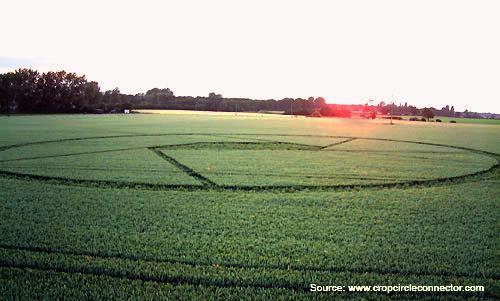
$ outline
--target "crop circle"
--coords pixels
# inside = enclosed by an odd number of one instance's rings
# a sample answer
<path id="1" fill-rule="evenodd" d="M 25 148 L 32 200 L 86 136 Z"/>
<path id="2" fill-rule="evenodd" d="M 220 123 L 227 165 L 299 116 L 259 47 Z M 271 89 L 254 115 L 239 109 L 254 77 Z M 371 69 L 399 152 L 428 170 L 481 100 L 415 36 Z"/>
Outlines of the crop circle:
<path id="1" fill-rule="evenodd" d="M 171 134 L 130 135 L 76 138 L 35 142 L 0 147 L 0 176 L 69 185 L 167 190 L 176 189 L 201 190 L 205 189 L 262 191 L 269 190 L 295 191 L 300 190 L 341 190 L 368 187 L 386 187 L 434 185 L 464 180 L 497 169 L 499 165 L 499 156 L 493 153 L 462 147 L 423 142 L 361 137 L 308 135 L 226 134 L 203 134 L 197 133 Z"/>

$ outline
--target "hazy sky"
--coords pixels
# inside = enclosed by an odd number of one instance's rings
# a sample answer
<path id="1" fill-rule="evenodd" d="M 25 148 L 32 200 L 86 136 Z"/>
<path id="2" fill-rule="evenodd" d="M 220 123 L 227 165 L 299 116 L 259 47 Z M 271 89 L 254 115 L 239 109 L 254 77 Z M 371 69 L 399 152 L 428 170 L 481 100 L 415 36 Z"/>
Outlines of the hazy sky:
<path id="1" fill-rule="evenodd" d="M 439 108 L 447 104 L 454 105 L 457 110 L 490 111 L 500 113 L 500 1 L 417 0 L 317 1 L 257 1 L 185 1 L 13 1 L 1 0 L 0 23 L 0 73 L 20 67 L 31 67 L 42 71 L 63 69 L 87 75 L 88 79 L 99 81 L 103 90 L 118 86 L 122 92 L 133 93 L 143 92 L 152 87 L 169 87 L 178 95 L 207 95 L 212 91 L 231 97 L 270 98 L 324 96 L 330 103 L 366 103 L 369 99 L 410 103 L 419 106 L 434 106 Z"/>

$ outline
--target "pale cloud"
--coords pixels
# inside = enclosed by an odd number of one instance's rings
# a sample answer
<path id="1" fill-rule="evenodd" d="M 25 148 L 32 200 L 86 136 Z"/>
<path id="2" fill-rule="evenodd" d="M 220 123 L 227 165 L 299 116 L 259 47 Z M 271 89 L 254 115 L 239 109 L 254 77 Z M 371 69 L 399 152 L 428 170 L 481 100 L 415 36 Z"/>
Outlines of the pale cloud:
<path id="1" fill-rule="evenodd" d="M 98 80 L 105 90 L 118 86 L 126 93 L 142 92 L 152 87 L 170 87 L 178 95 L 207 95 L 212 91 L 235 97 L 270 98 L 324 96 L 329 102 L 363 103 L 370 99 L 411 103 L 420 106 L 436 106 L 453 105 L 460 110 L 491 111 L 500 112 L 500 91 L 497 87 L 500 77 L 500 43 L 496 37 L 500 22 L 497 16 L 500 6 L 498 1 L 400 1 L 232 1 L 4 1 L 0 18 L 0 28 L 7 28 L 2 32 L 0 56 L 20 59 L 43 58 L 44 64 L 35 64 L 40 70 L 63 69 L 86 74 L 89 79 Z"/>

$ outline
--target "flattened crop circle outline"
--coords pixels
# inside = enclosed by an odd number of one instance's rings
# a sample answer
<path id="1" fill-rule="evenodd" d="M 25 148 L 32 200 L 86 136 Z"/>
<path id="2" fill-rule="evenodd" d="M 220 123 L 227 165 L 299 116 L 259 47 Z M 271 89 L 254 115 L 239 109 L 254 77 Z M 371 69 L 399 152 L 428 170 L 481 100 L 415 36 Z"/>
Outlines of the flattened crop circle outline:
<path id="1" fill-rule="evenodd" d="M 158 190 L 209 190 L 232 191 L 281 191 L 290 192 L 301 191 L 330 190 L 337 191 L 370 188 L 422 187 L 445 185 L 457 182 L 462 182 L 475 177 L 500 170 L 500 154 L 466 147 L 426 142 L 381 138 L 346 136 L 305 135 L 283 134 L 261 134 L 223 133 L 212 134 L 208 133 L 165 133 L 163 134 L 137 134 L 72 138 L 31 142 L 9 145 L 0 147 L 0 153 L 7 150 L 26 146 L 62 142 L 121 138 L 175 136 L 204 136 L 219 137 L 244 136 L 251 140 L 253 136 L 304 137 L 335 139 L 365 140 L 406 143 L 434 146 L 461 150 L 486 156 L 495 160 L 494 164 L 488 168 L 471 173 L 449 177 L 419 180 L 411 180 L 395 182 L 359 184 L 313 185 L 254 185 L 250 186 L 240 185 L 223 185 L 217 184 L 188 167 L 176 166 L 186 173 L 200 181 L 202 185 L 182 184 L 169 184 L 105 180 L 79 179 L 14 172 L 0 169 L 0 177 L 36 181 L 73 186 L 112 188 L 124 188 Z M 111 152 L 138 149 L 149 149 L 161 156 L 157 149 L 194 145 L 202 143 L 207 144 L 224 143 L 220 141 L 200 142 L 193 143 L 161 145 L 109 150 Z M 268 140 L 264 140 L 268 143 L 272 143 L 296 145 L 302 145 L 297 143 Z M 262 144 L 265 142 L 249 141 L 244 143 Z M 77 154 L 56 155 L 51 157 L 79 155 Z M 21 158 L 18 160 L 25 160 L 34 158 Z M 237 142 L 229 141 L 225 143 L 239 143 Z M 174 159 L 163 157 L 167 160 Z M 314 146 L 302 144 L 304 146 Z"/>

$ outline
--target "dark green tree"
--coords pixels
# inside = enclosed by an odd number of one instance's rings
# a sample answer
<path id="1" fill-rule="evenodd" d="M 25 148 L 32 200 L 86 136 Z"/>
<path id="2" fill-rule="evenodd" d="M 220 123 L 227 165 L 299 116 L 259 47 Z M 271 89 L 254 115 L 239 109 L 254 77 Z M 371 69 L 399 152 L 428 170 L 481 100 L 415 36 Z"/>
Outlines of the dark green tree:
<path id="1" fill-rule="evenodd" d="M 432 110 L 429 108 L 424 108 L 422 111 L 422 117 L 426 118 L 427 120 L 428 121 L 433 118 L 434 118 L 434 114 L 433 110 Z"/>

